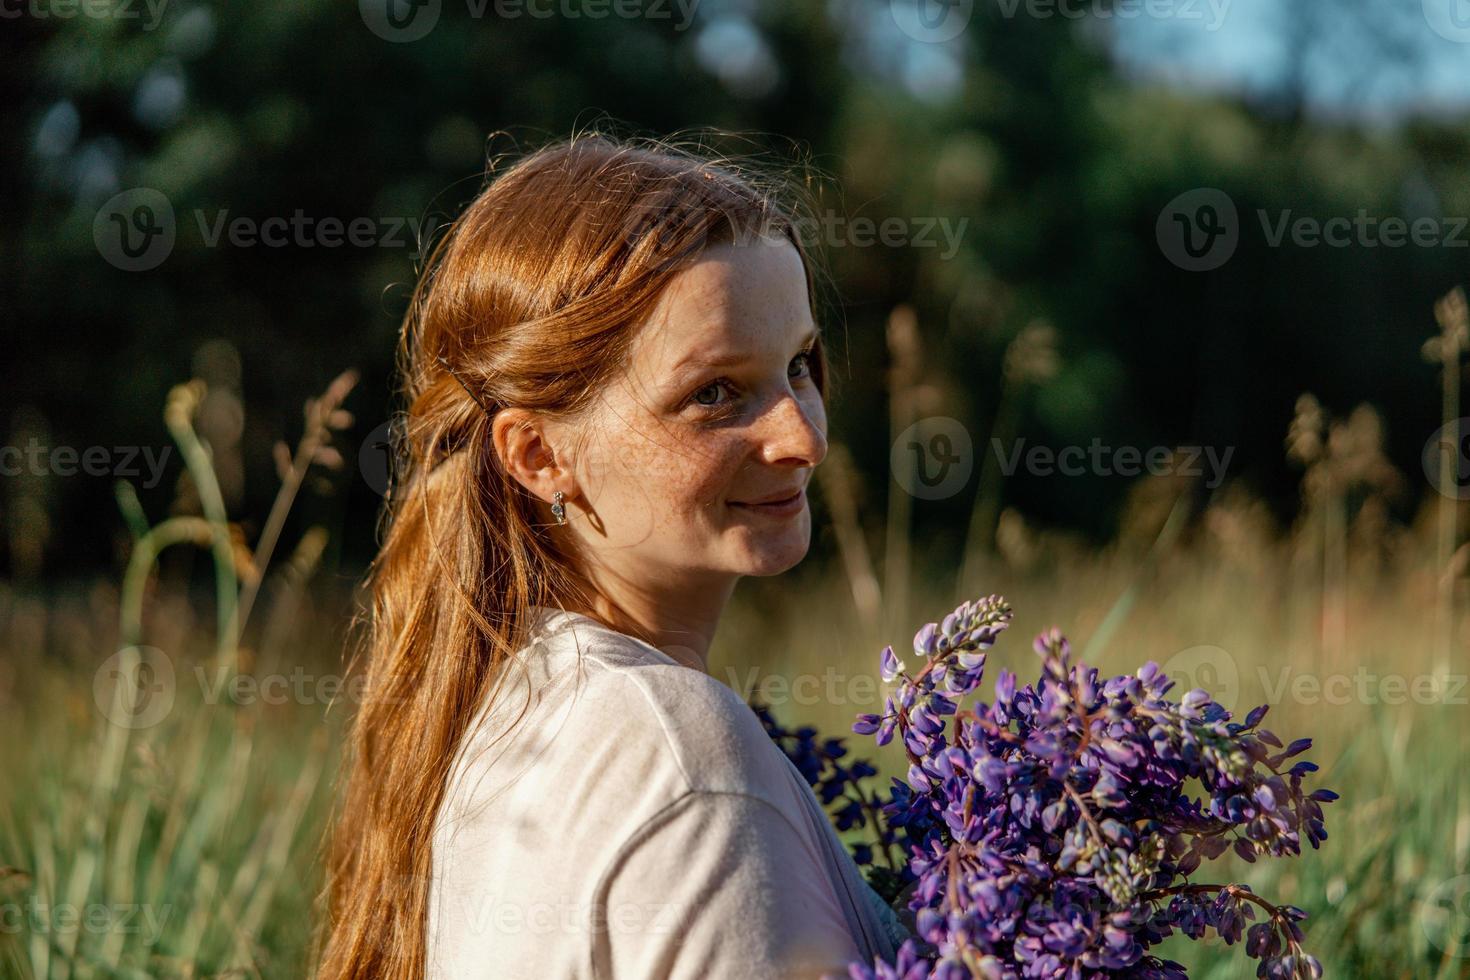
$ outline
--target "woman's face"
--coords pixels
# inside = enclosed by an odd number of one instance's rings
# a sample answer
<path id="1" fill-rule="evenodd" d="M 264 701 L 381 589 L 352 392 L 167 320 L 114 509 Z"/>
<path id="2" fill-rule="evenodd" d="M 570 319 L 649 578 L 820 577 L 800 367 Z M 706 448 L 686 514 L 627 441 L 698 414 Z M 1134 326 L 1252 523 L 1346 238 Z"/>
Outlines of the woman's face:
<path id="1" fill-rule="evenodd" d="M 697 574 L 774 575 L 795 566 L 808 550 L 811 526 L 805 491 L 813 470 L 827 452 L 825 409 L 812 373 L 813 325 L 800 255 L 787 239 L 760 238 L 710 247 L 698 262 L 675 277 L 633 343 L 627 372 L 604 392 L 581 431 L 583 441 L 573 463 L 579 499 L 567 501 L 568 524 L 587 558 L 622 580 L 651 587 L 688 585 Z M 794 495 L 797 499 L 786 509 L 749 504 Z"/>

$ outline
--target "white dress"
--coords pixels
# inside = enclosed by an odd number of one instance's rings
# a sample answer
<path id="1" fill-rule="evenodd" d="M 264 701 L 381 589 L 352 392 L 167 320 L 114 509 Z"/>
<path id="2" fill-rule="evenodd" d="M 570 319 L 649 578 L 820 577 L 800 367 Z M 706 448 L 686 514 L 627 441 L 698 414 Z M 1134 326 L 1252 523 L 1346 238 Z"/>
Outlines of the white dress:
<path id="1" fill-rule="evenodd" d="M 904 929 L 863 879 L 811 789 L 739 696 L 718 679 L 678 663 L 652 646 L 576 613 L 537 607 L 532 636 L 486 712 L 483 708 L 456 761 L 435 827 L 428 925 L 429 977 L 607 980 L 815 980 L 824 975 L 844 976 L 850 959 L 893 958 Z"/>

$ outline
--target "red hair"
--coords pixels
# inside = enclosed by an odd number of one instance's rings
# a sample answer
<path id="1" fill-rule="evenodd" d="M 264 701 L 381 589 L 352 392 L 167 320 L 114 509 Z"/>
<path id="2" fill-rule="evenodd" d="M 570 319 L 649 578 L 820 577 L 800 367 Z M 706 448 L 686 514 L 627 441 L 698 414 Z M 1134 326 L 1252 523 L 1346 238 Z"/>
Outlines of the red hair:
<path id="1" fill-rule="evenodd" d="M 492 443 L 491 416 L 501 406 L 518 406 L 572 421 L 624 364 L 629 341 L 671 279 L 712 243 L 734 241 L 751 232 L 785 235 L 801 253 L 811 300 L 815 302 L 813 267 L 781 193 L 725 160 L 655 142 L 635 143 L 591 133 L 555 143 L 526 156 L 488 184 L 433 248 L 413 292 L 401 332 L 399 356 L 404 411 L 380 550 L 368 574 L 369 603 L 357 652 L 366 669 L 366 693 L 352 721 L 344 787 L 329 843 L 325 913 L 318 933 L 316 975 L 325 978 L 423 978 L 426 967 L 426 916 L 432 834 L 452 760 L 505 661 L 523 644 L 530 605 L 588 608 L 587 587 L 569 560 L 542 529 L 541 503 L 503 470 Z M 826 360 L 819 335 L 812 362 L 814 382 L 826 397 Z"/>

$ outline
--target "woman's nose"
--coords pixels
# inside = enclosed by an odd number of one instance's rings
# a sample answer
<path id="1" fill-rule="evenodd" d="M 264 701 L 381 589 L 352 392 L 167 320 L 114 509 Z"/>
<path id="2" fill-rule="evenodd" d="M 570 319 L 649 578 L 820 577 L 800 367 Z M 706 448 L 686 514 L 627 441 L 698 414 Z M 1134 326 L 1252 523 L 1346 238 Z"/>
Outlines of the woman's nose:
<path id="1" fill-rule="evenodd" d="M 814 467 L 820 463 L 827 453 L 826 422 L 824 410 L 819 401 L 806 406 L 794 395 L 787 393 L 778 399 L 763 418 L 761 429 L 763 459 L 770 464 L 786 463 Z"/>

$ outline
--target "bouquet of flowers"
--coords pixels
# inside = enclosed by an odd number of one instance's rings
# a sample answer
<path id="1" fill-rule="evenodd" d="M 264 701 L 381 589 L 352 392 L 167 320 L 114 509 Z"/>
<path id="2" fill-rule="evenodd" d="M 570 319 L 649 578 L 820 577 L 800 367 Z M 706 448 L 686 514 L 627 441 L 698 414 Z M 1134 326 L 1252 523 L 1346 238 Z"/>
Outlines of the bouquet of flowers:
<path id="1" fill-rule="evenodd" d="M 860 714 L 852 730 L 885 745 L 898 735 L 910 762 L 905 780 L 894 779 L 888 802 L 863 794 L 859 780 L 875 772 L 865 761 L 846 768 L 835 761 L 846 751 L 836 739 L 817 746 L 813 730 L 772 731 L 782 745 L 827 802 L 838 801 L 838 829 L 875 822 L 884 854 L 898 847 L 907 860 L 869 871 L 869 881 L 891 901 L 902 891 L 916 928 L 893 963 L 851 964 L 851 980 L 963 980 L 967 978 L 1184 978 L 1183 967 L 1148 953 L 1176 930 L 1197 940 L 1211 927 L 1229 945 L 1241 939 L 1263 978 L 1320 978 L 1321 964 L 1302 949 L 1301 909 L 1273 904 L 1239 883 L 1201 883 L 1192 877 L 1202 863 L 1231 849 L 1244 860 L 1300 854 L 1303 835 L 1314 849 L 1327 837 L 1321 806 L 1337 798 L 1329 789 L 1306 790 L 1301 783 L 1317 766 L 1297 758 L 1312 745 L 1308 738 L 1284 744 L 1261 724 L 1268 709 L 1259 706 L 1238 722 L 1200 688 L 1168 700 L 1173 682 L 1151 661 L 1134 674 L 1103 679 L 1095 669 L 1072 661 L 1068 641 L 1054 628 L 1035 638 L 1040 679 L 1023 687 L 1004 669 L 995 680 L 993 701 L 959 709 L 959 702 L 981 686 L 988 650 L 1013 617 L 1009 603 L 995 595 L 964 604 L 914 635 L 918 667 L 911 672 L 890 645 L 880 653 L 881 678 L 897 685 L 881 714 Z M 872 864 L 872 848 L 865 845 L 853 854 L 860 864 Z"/>

